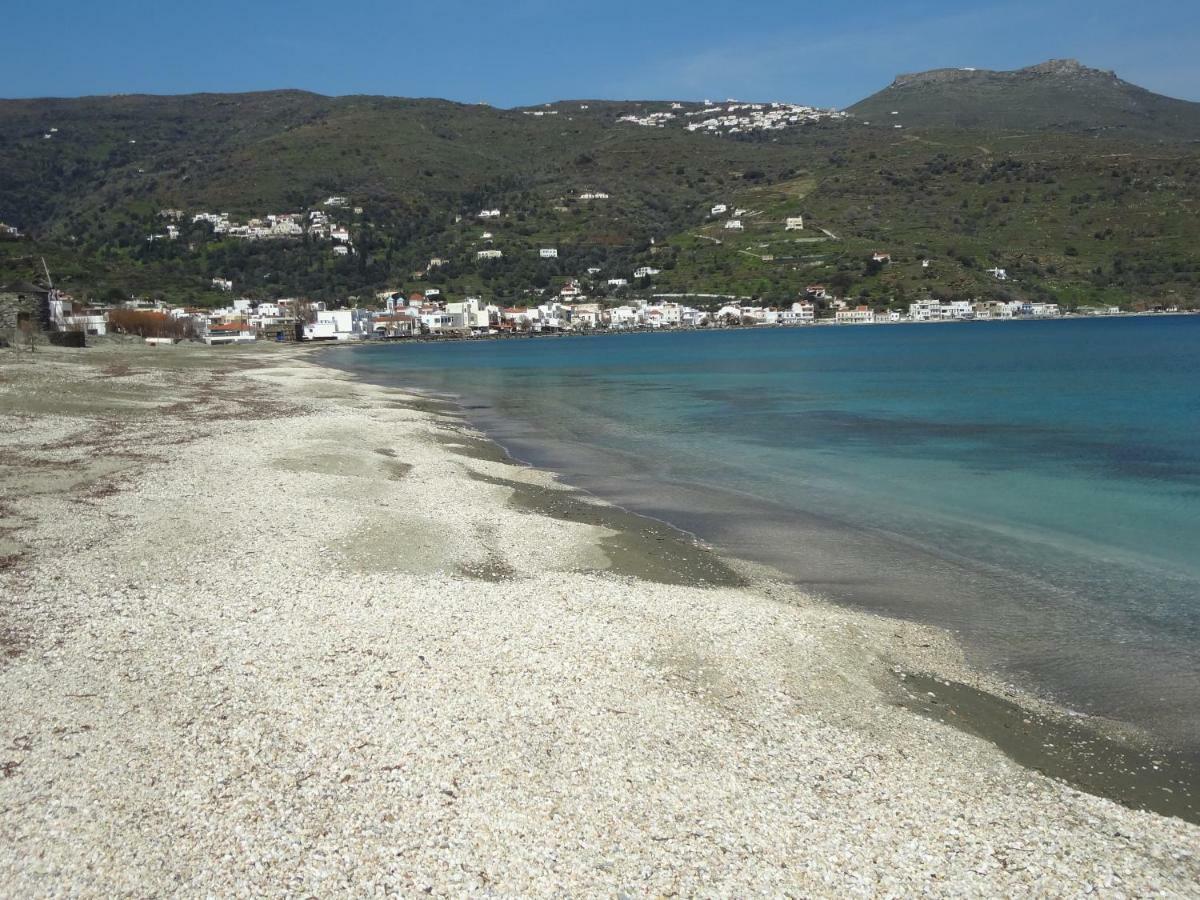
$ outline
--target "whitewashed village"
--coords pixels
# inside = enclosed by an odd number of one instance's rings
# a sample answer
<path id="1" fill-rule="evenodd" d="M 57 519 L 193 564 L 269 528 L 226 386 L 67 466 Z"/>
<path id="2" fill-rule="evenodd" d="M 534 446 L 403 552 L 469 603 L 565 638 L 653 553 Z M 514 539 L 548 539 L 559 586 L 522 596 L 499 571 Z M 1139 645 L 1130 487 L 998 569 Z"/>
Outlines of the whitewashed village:
<path id="1" fill-rule="evenodd" d="M 930 297 L 909 303 L 906 311 L 891 304 L 885 309 L 841 297 L 824 284 L 809 284 L 789 303 L 766 304 L 754 296 L 669 292 L 656 289 L 653 280 L 663 272 L 653 265 L 640 265 L 627 272 L 608 273 L 594 266 L 549 288 L 525 290 L 526 299 L 518 305 L 502 305 L 479 293 L 451 297 L 440 288 L 375 290 L 333 302 L 294 297 L 262 299 L 218 272 L 211 276 L 211 291 L 231 297 L 218 306 L 189 306 L 136 297 L 104 304 L 88 303 L 54 287 L 47 271 L 46 285 L 22 284 L 0 286 L 0 303 L 18 304 L 31 300 L 42 331 L 85 339 L 110 334 L 132 334 L 156 345 L 190 340 L 216 346 L 260 341 L 299 342 L 435 339 L 476 339 L 673 329 L 886 325 L 1058 318 L 1064 314 L 1056 303 L 1015 300 L 949 300 Z M 272 213 L 239 221 L 226 212 L 159 210 L 162 230 L 146 236 L 148 242 L 181 240 L 180 223 L 203 224 L 218 238 L 257 241 L 306 239 L 326 243 L 334 257 L 356 254 L 350 225 L 345 224 L 364 211 L 345 196 L 331 195 L 303 213 Z M 783 104 L 734 104 L 678 114 L 685 117 L 714 113 L 685 127 L 707 129 L 769 129 L 828 112 Z M 503 258 L 506 250 L 495 246 L 493 229 L 506 218 L 502 208 L 486 207 L 454 219 L 478 222 L 481 229 L 471 253 L 478 264 Z M 716 202 L 704 218 L 715 233 L 739 233 L 762 226 L 761 212 Z M 785 234 L 805 232 L 805 219 L 796 212 L 769 226 Z M 558 247 L 542 246 L 506 252 L 532 252 L 542 261 L 558 261 Z M 608 201 L 608 192 L 587 187 L 576 192 L 574 199 L 587 202 Z M 654 126 L 676 117 L 674 112 L 627 119 L 635 125 Z M 893 263 L 889 251 L 874 251 L 863 260 L 879 267 Z M 1117 315 L 1117 306 L 1075 309 L 1079 315 Z M 435 255 L 417 276 L 426 276 L 449 261 Z M 986 271 L 999 282 L 1008 280 L 1006 269 L 994 267 Z"/>
<path id="2" fill-rule="evenodd" d="M 500 306 L 478 296 L 451 299 L 434 288 L 422 292 L 382 291 L 369 298 L 351 298 L 339 305 L 293 297 L 264 301 L 238 297 L 218 309 L 175 306 L 158 301 L 131 299 L 117 304 L 86 305 L 66 293 L 30 284 L 0 287 L 0 296 L 19 294 L 39 299 L 48 331 L 94 336 L 116 333 L 138 334 L 151 344 L 193 340 L 216 346 L 270 340 L 282 342 L 492 338 L 673 329 L 880 325 L 910 323 L 957 322 L 1056 318 L 1064 315 L 1056 304 L 1019 301 L 947 301 L 928 299 L 910 303 L 907 314 L 893 309 L 885 312 L 831 296 L 823 285 L 811 285 L 789 306 L 766 306 L 751 300 L 707 295 L 653 294 L 620 302 L 590 298 L 579 280 L 570 280 L 554 296 L 519 306 Z M 1081 311 L 1089 315 L 1116 315 L 1120 311 L 1114 307 Z M 229 293 L 236 293 L 234 283 L 216 277 L 213 283 Z M 635 279 L 654 275 L 651 269 L 630 273 Z M 698 301 L 709 308 L 689 305 Z"/>

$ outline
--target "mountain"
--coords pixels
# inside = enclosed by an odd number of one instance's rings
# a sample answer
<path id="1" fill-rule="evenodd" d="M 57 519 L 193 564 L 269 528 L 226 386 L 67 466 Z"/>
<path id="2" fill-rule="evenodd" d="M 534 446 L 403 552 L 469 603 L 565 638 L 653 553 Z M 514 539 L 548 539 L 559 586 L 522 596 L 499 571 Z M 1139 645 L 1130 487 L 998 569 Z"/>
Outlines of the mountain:
<path id="1" fill-rule="evenodd" d="M 850 107 L 848 111 L 861 119 L 911 126 L 963 128 L 997 131 L 1056 131 L 1159 140 L 1200 141 L 1200 104 L 1159 95 L 1120 79 L 1112 72 L 1087 67 L 1074 60 L 1052 60 L 1015 71 L 994 71 L 979 69 L 942 69 L 898 76 L 890 86 Z"/>
<path id="2" fill-rule="evenodd" d="M 1187 116 L 1162 113 L 1176 104 L 1075 64 L 1053 63 L 1020 73 L 932 73 L 907 77 L 847 115 L 788 104 L 573 100 L 514 110 L 428 99 L 322 96 L 301 91 L 0 101 L 0 221 L 19 228 L 19 240 L 0 229 L 0 281 L 33 278 L 45 256 L 58 285 L 92 297 L 144 295 L 197 304 L 226 302 L 212 280 L 232 280 L 237 293 L 252 297 L 302 295 L 334 302 L 384 289 L 438 288 L 448 295 L 479 294 L 510 304 L 578 277 L 594 296 L 643 265 L 660 271 L 626 290 L 756 295 L 784 303 L 815 282 L 878 307 L 926 296 L 1055 299 L 1068 304 L 1193 304 L 1200 293 L 1200 256 L 1191 225 L 1200 206 L 1200 146 L 1180 141 L 1164 152 L 1163 129 L 1182 135 Z M 309 230 L 276 239 L 248 240 L 196 217 L 221 213 L 244 225 L 289 213 L 306 224 L 326 215 L 354 249 L 344 253 L 330 231 Z M 1065 84 L 1083 98 L 1073 119 L 1047 113 L 1051 101 L 1068 110 Z M 1128 103 L 1116 95 L 1158 111 L 1148 127 L 1134 127 Z M 1012 119 L 979 113 L 981 95 L 1011 112 Z M 894 97 L 925 97 L 926 118 Z M 890 253 L 891 265 L 870 265 L 875 250 Z M 883 116 L 860 112 L 884 95 Z"/>

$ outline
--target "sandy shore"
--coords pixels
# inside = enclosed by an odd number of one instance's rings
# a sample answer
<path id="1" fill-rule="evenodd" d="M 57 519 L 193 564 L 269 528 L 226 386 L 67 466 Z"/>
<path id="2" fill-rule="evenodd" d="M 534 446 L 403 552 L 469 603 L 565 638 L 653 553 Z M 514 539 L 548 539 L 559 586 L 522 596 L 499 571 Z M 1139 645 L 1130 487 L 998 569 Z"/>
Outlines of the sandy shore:
<path id="1" fill-rule="evenodd" d="M 311 895 L 419 894 L 802 895 L 1194 894 L 1200 881 L 1200 828 L 1174 818 L 1129 809 L 1023 768 L 989 742 L 912 711 L 897 696 L 895 669 L 971 680 L 952 641 L 935 630 L 837 609 L 695 546 L 673 531 L 564 489 L 545 473 L 516 466 L 439 404 L 355 381 L 297 350 L 126 347 L 0 355 L 0 882 L 5 896 L 60 894 Z"/>

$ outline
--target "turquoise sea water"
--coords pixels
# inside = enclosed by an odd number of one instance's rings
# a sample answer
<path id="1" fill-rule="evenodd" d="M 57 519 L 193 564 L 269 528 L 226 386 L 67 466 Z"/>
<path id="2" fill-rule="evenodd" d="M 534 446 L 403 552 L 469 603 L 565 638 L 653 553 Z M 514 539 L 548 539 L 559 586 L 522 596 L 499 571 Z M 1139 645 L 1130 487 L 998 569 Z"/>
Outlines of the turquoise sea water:
<path id="1" fill-rule="evenodd" d="M 1155 318 L 666 333 L 466 343 L 388 344 L 330 350 L 330 361 L 372 380 L 455 396 L 472 419 L 524 460 L 553 469 L 569 481 L 632 509 L 666 519 L 735 554 L 774 565 L 802 585 L 835 600 L 946 626 L 961 636 L 976 660 L 1075 708 L 1132 721 L 1194 746 L 1200 744 L 1200 316 Z"/>

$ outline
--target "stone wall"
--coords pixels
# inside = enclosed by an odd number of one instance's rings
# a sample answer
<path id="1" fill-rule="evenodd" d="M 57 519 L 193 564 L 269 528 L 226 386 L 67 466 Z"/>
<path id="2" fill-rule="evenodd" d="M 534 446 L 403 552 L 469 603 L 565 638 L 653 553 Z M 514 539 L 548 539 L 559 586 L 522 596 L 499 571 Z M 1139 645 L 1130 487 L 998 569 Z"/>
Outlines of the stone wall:
<path id="1" fill-rule="evenodd" d="M 49 324 L 49 314 L 48 293 L 33 290 L 25 291 L 9 288 L 0 288 L 0 337 L 11 339 L 19 321 L 26 319 L 35 324 L 39 331 L 47 331 Z"/>

